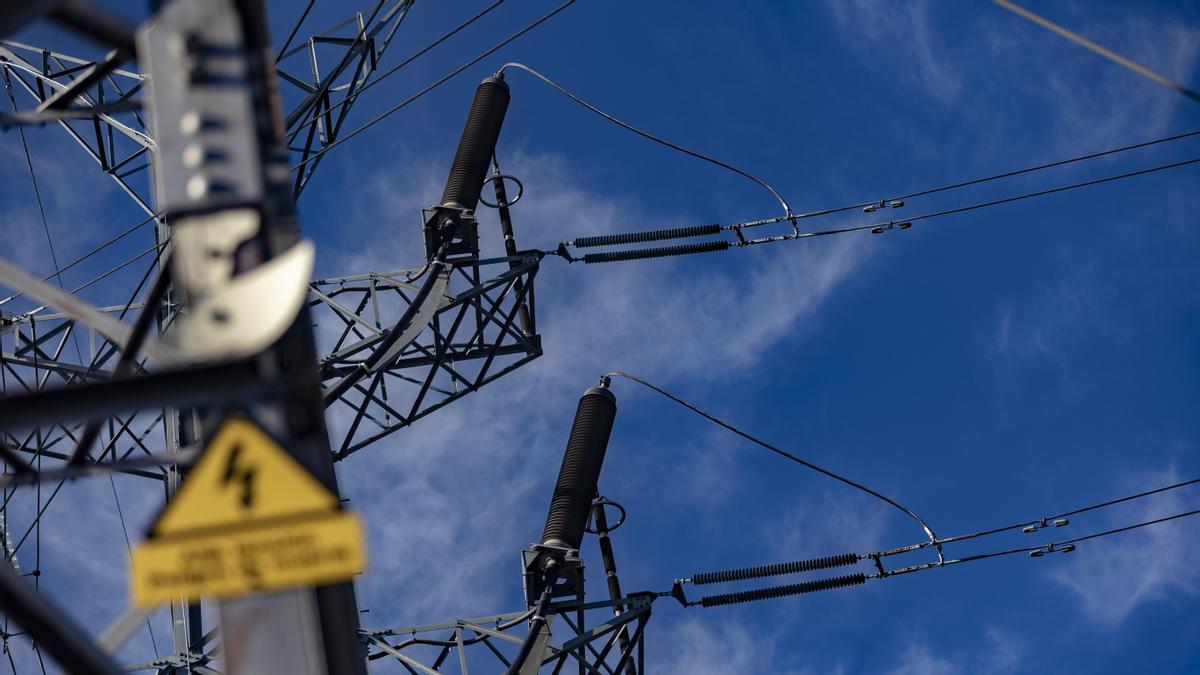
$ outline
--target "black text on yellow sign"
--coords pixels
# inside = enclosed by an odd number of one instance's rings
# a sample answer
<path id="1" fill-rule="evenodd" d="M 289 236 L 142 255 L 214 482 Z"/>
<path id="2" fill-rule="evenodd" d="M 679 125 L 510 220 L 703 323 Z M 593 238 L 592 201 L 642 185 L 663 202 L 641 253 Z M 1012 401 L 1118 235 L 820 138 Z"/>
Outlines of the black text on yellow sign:
<path id="1" fill-rule="evenodd" d="M 365 559 L 361 524 L 353 513 L 340 510 L 337 499 L 252 421 L 241 415 L 232 415 L 218 430 L 180 489 L 155 522 L 150 537 L 132 553 L 132 590 L 135 603 L 146 606 L 186 597 L 195 602 L 202 596 L 219 597 L 344 581 L 363 570 Z"/>

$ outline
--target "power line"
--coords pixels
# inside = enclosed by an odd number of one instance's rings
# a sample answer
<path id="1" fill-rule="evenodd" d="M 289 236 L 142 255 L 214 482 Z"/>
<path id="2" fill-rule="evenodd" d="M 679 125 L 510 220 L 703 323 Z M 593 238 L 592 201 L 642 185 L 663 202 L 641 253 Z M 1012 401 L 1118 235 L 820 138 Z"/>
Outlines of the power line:
<path id="1" fill-rule="evenodd" d="M 426 45 L 401 62 L 390 68 L 364 84 L 353 93 L 335 104 L 328 107 L 327 112 L 332 112 L 353 103 L 360 95 L 383 80 L 397 72 L 459 32 L 466 28 L 502 4 L 505 0 L 495 0 L 495 2 L 474 15 L 451 30 Z M 318 119 L 314 118 L 308 122 L 297 127 L 291 134 L 292 139 L 308 126 L 317 123 Z"/>
<path id="2" fill-rule="evenodd" d="M 1156 145 L 1180 140 L 1200 135 L 1200 129 L 1178 134 L 1073 157 L 1009 171 L 969 180 L 921 190 L 905 194 L 810 212 L 796 215 L 798 219 L 810 218 L 874 206 L 878 207 L 889 203 L 967 187 L 1025 174 L 1126 152 Z M 748 227 L 771 222 L 781 222 L 778 220 L 756 222 Z"/>
<path id="3" fill-rule="evenodd" d="M 944 560 L 893 570 L 881 572 L 871 576 L 875 578 L 883 578 L 941 567 L 1022 553 L 1030 553 L 1040 557 L 1046 553 L 1057 552 L 1070 552 L 1074 550 L 1074 544 L 1081 542 L 1105 537 L 1200 514 L 1200 509 L 1195 509 L 1103 531 L 1096 532 L 1067 540 L 1040 545 L 1020 547 L 977 554 L 956 559 Z"/>
<path id="4" fill-rule="evenodd" d="M 52 263 L 56 271 L 53 275 L 60 288 L 65 291 L 62 279 L 56 252 L 49 226 L 39 185 L 33 165 L 23 126 L 18 125 L 19 136 L 26 161 L 29 173 L 51 258 Z M 14 113 L 18 112 L 9 74 L 5 71 L 5 85 Z M 76 333 L 72 329 L 71 338 L 78 359 L 81 363 L 83 359 L 82 353 Z"/>
<path id="5" fill-rule="evenodd" d="M 1200 93 L 1161 75 L 1145 67 L 1035 13 L 1006 0 L 993 0 L 996 4 L 1048 29 L 1146 78 L 1150 79 L 1195 101 L 1200 102 Z"/>
<path id="6" fill-rule="evenodd" d="M 608 235 L 583 237 L 560 243 L 557 249 L 543 252 L 548 255 L 557 255 L 573 262 L 609 262 L 707 252 L 763 244 L 871 230 L 878 234 L 891 229 L 907 229 L 915 222 L 976 210 L 1187 166 L 1200 162 L 1200 157 L 1110 176 L 914 216 L 907 218 L 852 226 L 747 239 L 742 233 L 747 229 L 791 219 L 787 217 L 776 217 L 718 226 L 710 225 Z M 950 185 L 920 191 L 897 199 L 926 195 L 1062 165 L 1198 135 L 1200 130 L 1186 133 L 994 175 Z M 567 250 L 568 246 L 582 247 L 684 238 L 714 234 L 722 230 L 733 231 L 739 238 L 733 242 L 719 240 L 706 242 L 688 247 L 673 247 L 627 250 L 587 255 L 582 258 L 573 257 Z M 860 204 L 795 215 L 796 220 L 857 208 Z M 882 202 L 865 202 L 871 206 Z"/>
<path id="7" fill-rule="evenodd" d="M 23 126 L 17 125 L 20 139 L 40 216 L 54 267 L 57 271 L 58 265 L 56 252 L 49 229 L 48 222 L 36 175 L 32 163 Z M 5 85 L 14 113 L 18 112 L 9 76 L 5 71 Z M 57 272 L 53 275 L 62 289 L 63 287 L 61 273 Z"/>
<path id="8" fill-rule="evenodd" d="M 292 167 L 293 172 L 359 134 L 432 91 L 451 79 L 532 30 L 575 3 L 577 0 L 568 0 L 551 11 L 460 66 L 415 94 L 395 105 L 342 137 L 319 150 Z"/>
<path id="9" fill-rule="evenodd" d="M 1200 484 L 1200 477 L 1106 501 L 1081 507 L 1058 514 L 1028 520 L 1001 527 L 938 539 L 937 544 L 949 544 L 993 535 L 1021 528 L 1034 528 L 1027 531 L 1048 527 L 1052 522 L 1056 527 L 1067 525 L 1066 518 L 1079 514 L 1093 511 L 1194 485 Z M 920 543 L 904 546 L 866 555 L 865 558 L 887 557 L 928 547 L 932 543 L 920 542 Z M 1090 536 L 1061 543 L 1072 543 L 1090 538 Z M 1043 547 L 1027 547 L 1019 550 L 1032 550 Z"/>
<path id="10" fill-rule="evenodd" d="M 101 244 L 95 247 L 69 263 L 59 268 L 52 274 L 43 278 L 42 281 L 47 281 L 83 262 L 98 253 L 128 236 L 161 216 L 163 212 L 158 212 L 137 223 Z M 0 300 L 0 305 L 5 304 L 23 295 L 21 291 Z"/>
<path id="11" fill-rule="evenodd" d="M 889 229 L 898 224 L 904 230 L 903 224 L 962 213 L 1023 200 L 1096 185 L 1200 163 L 1200 158 L 1191 159 L 1105 177 L 983 202 L 924 214 L 905 219 L 874 223 L 872 224 L 805 233 L 795 236 L 784 235 L 788 239 L 799 239 L 838 234 L 870 229 L 875 230 Z M 758 240 L 750 240 L 736 245 L 750 245 L 772 241 L 777 238 L 765 238 Z M 728 227 L 736 230 L 737 225 Z"/>
<path id="12" fill-rule="evenodd" d="M 1198 478 L 1158 488 L 1128 496 L 1033 520 L 1026 521 L 988 530 L 945 538 L 939 540 L 943 543 L 962 541 L 1027 527 L 1040 525 L 1045 527 L 1045 523 L 1118 504 L 1177 489 L 1200 483 L 1200 478 Z"/>
<path id="13" fill-rule="evenodd" d="M 315 0 L 308 0 L 306 6 L 293 26 L 287 38 L 278 52 L 275 59 L 277 63 L 281 59 L 295 37 L 299 29 L 303 24 L 315 3 Z"/>
<path id="14" fill-rule="evenodd" d="M 1115 535 L 1200 514 L 1200 509 L 1190 510 L 1055 542 L 997 550 L 946 560 L 939 548 L 939 560 L 890 570 L 884 568 L 881 558 L 919 550 L 932 545 L 947 544 L 999 533 L 1030 525 L 1046 526 L 1049 521 L 1104 508 L 1200 483 L 1197 478 L 1082 507 L 1056 515 L 999 528 L 909 545 L 868 554 L 850 553 L 807 560 L 694 574 L 688 578 L 678 580 L 674 591 L 659 595 L 673 595 L 687 606 L 711 607 L 808 593 L 860 584 L 870 579 L 880 579 L 947 566 L 1023 553 L 1038 557 L 1054 552 L 1068 553 L 1075 550 L 1078 543 Z M 870 574 L 857 573 L 846 576 L 705 597 L 695 602 L 687 602 L 679 585 L 686 583 L 698 585 L 731 582 L 812 571 L 854 564 L 864 560 L 874 561 L 877 572 Z M 1069 523 L 1063 521 L 1054 524 L 1061 527 Z"/>
<path id="15" fill-rule="evenodd" d="M 792 454 L 754 436 L 710 414 L 670 392 L 641 378 L 619 371 L 615 371 L 605 374 L 602 379 L 606 379 L 616 376 L 638 383 L 660 394 L 693 412 L 722 427 L 778 455 L 832 478 L 881 500 L 902 511 L 921 526 L 930 540 L 930 545 L 940 548 L 939 540 L 923 519 L 911 510 L 892 499 L 874 490 L 852 480 Z"/>
<path id="16" fill-rule="evenodd" d="M 510 62 L 500 68 L 500 73 L 509 68 L 516 68 L 526 72 L 550 86 L 581 106 L 607 120 L 637 135 L 687 155 L 729 170 L 754 182 L 770 192 L 775 199 L 779 201 L 786 214 L 781 220 L 790 220 L 795 217 L 786 201 L 774 188 L 761 179 L 746 171 L 722 161 L 701 153 L 688 149 L 638 128 L 623 121 L 587 102 L 541 73 L 523 64 Z"/>

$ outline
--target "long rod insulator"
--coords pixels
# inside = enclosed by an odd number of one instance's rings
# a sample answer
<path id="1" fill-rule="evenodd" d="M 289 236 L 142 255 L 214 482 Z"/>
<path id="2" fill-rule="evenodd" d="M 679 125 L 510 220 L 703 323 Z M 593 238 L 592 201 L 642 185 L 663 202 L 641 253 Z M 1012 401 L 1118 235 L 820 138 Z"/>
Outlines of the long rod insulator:
<path id="1" fill-rule="evenodd" d="M 554 490 L 541 541 L 542 545 L 555 545 L 576 549 L 580 547 L 599 477 L 616 413 L 616 398 L 607 388 L 594 387 L 587 390 L 580 399 Z"/>
<path id="2" fill-rule="evenodd" d="M 723 251 L 731 247 L 728 241 L 721 240 L 708 242 L 656 248 L 627 250 L 587 254 L 583 256 L 582 261 L 588 264 L 613 262 L 674 256 Z"/>
<path id="3" fill-rule="evenodd" d="M 698 603 L 704 608 L 771 599 L 863 584 L 866 580 L 866 574 L 857 573 L 851 575 L 782 586 L 704 597 Z"/>
<path id="4" fill-rule="evenodd" d="M 472 211 L 476 208 L 491 159 L 493 155 L 510 99 L 510 93 L 507 85 L 501 77 L 493 76 L 484 80 L 477 89 L 446 184 L 442 200 L 442 206 L 456 205 Z"/>
<path id="5" fill-rule="evenodd" d="M 818 570 L 854 564 L 860 559 L 859 555 L 852 553 L 838 555 L 800 561 L 695 574 L 691 578 L 692 583 L 698 585 L 727 582 L 796 573 Z"/>
<path id="6" fill-rule="evenodd" d="M 579 248 L 627 244 L 710 235 L 719 233 L 722 227 L 718 224 L 703 225 L 648 231 L 583 237 L 575 239 L 572 243 Z"/>

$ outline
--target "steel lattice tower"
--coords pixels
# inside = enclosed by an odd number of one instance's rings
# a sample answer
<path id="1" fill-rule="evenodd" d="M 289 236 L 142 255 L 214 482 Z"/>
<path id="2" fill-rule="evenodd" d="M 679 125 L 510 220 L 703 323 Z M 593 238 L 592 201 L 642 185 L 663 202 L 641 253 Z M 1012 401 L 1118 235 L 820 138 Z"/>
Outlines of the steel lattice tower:
<path id="1" fill-rule="evenodd" d="M 319 372 L 326 394 L 335 459 L 342 459 L 541 355 L 534 305 L 534 279 L 540 259 L 513 250 L 462 260 L 443 269 L 432 293 L 420 294 L 419 269 L 350 270 L 348 274 L 311 281 L 308 304 L 320 331 Z M 106 316 L 127 321 L 135 314 L 173 234 L 169 218 L 153 210 L 147 168 L 157 147 L 141 105 L 147 77 L 129 66 L 129 54 L 117 49 L 101 58 L 82 58 L 46 47 L 5 40 L 0 41 L 0 69 L 12 107 L 3 124 L 29 136 L 33 167 L 41 164 L 37 134 L 63 133 L 79 150 L 79 163 L 92 162 L 132 201 L 142 218 L 114 231 L 104 253 L 80 262 L 75 269 L 91 273 L 80 289 Z M 278 51 L 277 75 L 285 109 L 286 138 L 295 168 L 291 191 L 296 198 L 316 175 L 325 148 L 337 140 L 360 94 L 402 50 L 403 26 L 414 0 L 385 0 L 320 32 L 303 35 L 303 15 Z M 0 394 L 8 396 L 108 380 L 118 365 L 120 343 L 112 336 L 81 324 L 77 318 L 14 294 L 0 300 Z M 149 491 L 170 498 L 182 477 L 174 466 L 159 467 L 153 458 L 193 451 L 199 430 L 192 410 L 168 408 L 108 418 L 99 428 L 87 463 L 120 463 L 119 472 L 148 481 Z M 72 492 L 66 477 L 42 487 L 7 486 L 2 508 L 6 559 L 40 584 L 54 584 L 54 577 L 40 570 L 42 524 L 59 494 Z M 18 463 L 33 465 L 45 476 L 68 470 L 71 451 L 88 429 L 80 423 L 45 425 L 2 435 L 8 475 Z M 172 606 L 173 633 L 169 648 L 158 635 L 159 656 L 137 665 L 160 673 L 201 672 L 219 644 L 197 607 Z M 171 291 L 157 315 L 157 330 L 164 333 L 177 319 Z M 148 625 L 143 617 L 125 616 L 125 632 Z M 113 510 L 121 509 L 116 482 L 112 484 Z M 19 635 L 11 637 L 13 653 L 22 651 Z M 144 358 L 135 370 L 154 372 Z"/>

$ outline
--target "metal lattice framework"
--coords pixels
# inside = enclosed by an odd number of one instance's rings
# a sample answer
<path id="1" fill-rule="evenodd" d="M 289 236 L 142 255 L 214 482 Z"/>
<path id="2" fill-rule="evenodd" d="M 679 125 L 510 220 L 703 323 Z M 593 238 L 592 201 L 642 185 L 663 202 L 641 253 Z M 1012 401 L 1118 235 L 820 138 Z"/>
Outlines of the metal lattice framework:
<path id="1" fill-rule="evenodd" d="M 370 659 L 395 662 L 405 673 L 428 675 L 467 675 L 471 672 L 496 673 L 510 666 L 519 645 L 524 641 L 530 611 L 524 611 L 408 627 L 360 630 L 371 649 Z M 538 664 L 528 663 L 530 673 L 543 669 L 556 674 L 572 663 L 581 672 L 599 675 L 615 675 L 619 672 L 644 672 L 644 633 L 657 593 L 641 593 L 610 601 L 561 603 L 553 607 L 552 629 L 562 635 L 557 641 L 545 634 L 544 655 Z M 608 619 L 590 627 L 585 623 L 586 613 L 608 611 Z"/>
<path id="2" fill-rule="evenodd" d="M 457 260 L 445 266 L 443 282 L 431 301 L 418 303 L 421 270 L 358 273 L 312 281 L 309 302 L 322 351 L 318 366 L 327 388 L 354 374 L 354 386 L 326 397 L 333 449 L 339 460 L 542 355 L 534 305 L 534 281 L 541 255 L 517 252 L 510 247 L 503 257 Z M 150 205 L 148 167 L 157 148 L 141 106 L 147 78 L 123 67 L 129 55 L 114 51 L 95 61 L 28 44 L 0 40 L 0 70 L 13 111 L 0 116 L 0 128 L 48 124 L 60 127 L 147 216 L 80 260 L 91 279 L 68 292 L 85 294 L 100 313 L 126 323 L 143 307 L 142 296 L 172 238 L 170 222 Z M 171 495 L 193 453 L 195 422 L 192 410 L 143 410 L 107 418 L 82 467 L 68 461 L 84 433 L 85 423 L 58 423 L 0 433 L 0 454 L 5 466 L 2 507 L 4 555 L 16 568 L 28 556 L 28 574 L 40 575 L 31 547 L 39 540 L 42 517 L 72 478 L 87 470 L 114 471 L 155 480 Z M 330 28 L 293 43 L 307 9 L 276 57 L 288 146 L 300 163 L 292 186 L 295 197 L 310 183 L 328 145 L 334 142 L 363 88 L 372 83 L 414 0 L 386 0 Z M 113 376 L 123 346 L 121 338 L 84 325 L 75 314 L 55 311 L 18 293 L 0 299 L 0 395 L 12 396 L 108 380 Z M 137 666 L 160 673 L 204 672 L 221 640 L 211 631 L 201 632 L 198 608 L 172 607 L 175 653 Z M 158 312 L 158 334 L 169 332 L 179 302 L 169 295 Z M 137 374 L 153 373 L 156 365 L 141 358 L 133 368 Z M 32 482 L 53 486 L 44 492 L 19 488 Z M 24 498 L 30 506 L 12 512 Z"/>
<path id="3" fill-rule="evenodd" d="M 531 253 L 453 264 L 446 274 L 428 320 L 385 361 L 370 362 L 391 331 L 403 331 L 407 326 L 384 327 L 384 316 L 405 316 L 419 290 L 413 282 L 420 270 L 347 276 L 313 281 L 310 306 L 336 318 L 331 324 L 339 328 L 319 366 L 323 381 L 330 383 L 360 370 L 366 377 L 349 391 L 326 402 L 332 406 L 348 407 L 353 413 L 346 428 L 340 430 L 336 416 L 330 422 L 341 441 L 335 445 L 338 458 L 345 457 L 542 355 L 534 308 L 534 280 L 540 257 Z"/>

